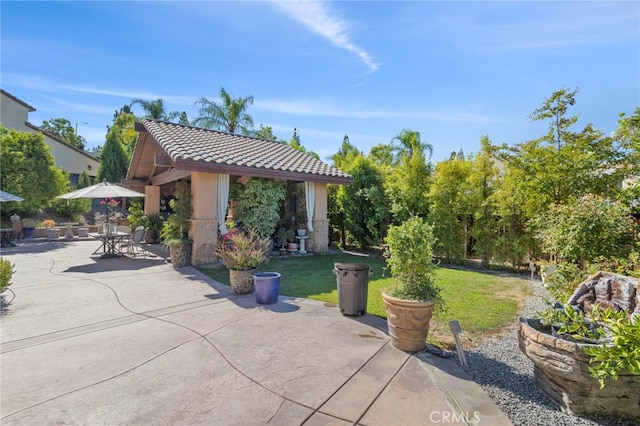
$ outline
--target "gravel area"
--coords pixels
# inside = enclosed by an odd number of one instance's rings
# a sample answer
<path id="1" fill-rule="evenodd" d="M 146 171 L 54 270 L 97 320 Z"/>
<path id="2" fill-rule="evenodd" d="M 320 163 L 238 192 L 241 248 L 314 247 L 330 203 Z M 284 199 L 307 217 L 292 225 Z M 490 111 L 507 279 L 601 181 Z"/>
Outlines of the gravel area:
<path id="1" fill-rule="evenodd" d="M 533 377 L 533 363 L 519 350 L 517 334 L 517 321 L 500 337 L 482 340 L 482 343 L 465 352 L 469 367 L 467 371 L 471 376 L 487 393 L 515 425 L 552 425 L 556 426 L 573 425 L 638 425 L 639 421 L 623 420 L 596 416 L 588 417 L 575 417 L 561 412 L 535 384 Z M 533 296 L 526 300 L 521 316 L 527 317 L 534 316 L 536 312 L 543 310 L 546 306 L 545 300 L 552 299 L 539 280 L 531 280 L 533 287 Z"/>

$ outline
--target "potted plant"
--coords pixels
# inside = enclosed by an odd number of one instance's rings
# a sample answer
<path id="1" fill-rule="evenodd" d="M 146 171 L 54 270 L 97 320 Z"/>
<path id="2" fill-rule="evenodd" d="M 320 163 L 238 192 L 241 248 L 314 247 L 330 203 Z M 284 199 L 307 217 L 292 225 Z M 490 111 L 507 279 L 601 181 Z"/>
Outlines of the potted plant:
<path id="1" fill-rule="evenodd" d="M 164 221 L 162 217 L 159 213 L 154 213 L 149 215 L 145 215 L 141 202 L 133 202 L 129 208 L 130 214 L 126 217 L 132 230 L 135 230 L 138 226 L 142 226 L 147 230 L 146 239 L 147 243 L 156 243 L 159 241 L 161 232 L 164 225 Z"/>
<path id="2" fill-rule="evenodd" d="M 640 279 L 602 271 L 589 277 L 578 287 L 565 305 L 558 303 L 539 313 L 536 318 L 520 318 L 518 334 L 520 350 L 534 363 L 534 379 L 539 388 L 565 412 L 575 415 L 598 414 L 629 418 L 640 418 L 640 306 L 635 303 L 636 295 L 640 287 Z"/>
<path id="3" fill-rule="evenodd" d="M 40 226 L 41 224 L 42 223 L 38 220 L 33 218 L 25 218 L 23 221 L 23 229 L 25 236 L 25 238 L 31 238 L 33 237 L 33 233 L 35 228 Z"/>
<path id="4" fill-rule="evenodd" d="M 425 349 L 430 321 L 434 308 L 441 308 L 442 302 L 439 286 L 435 282 L 435 265 L 433 261 L 433 251 L 432 247 L 436 240 L 433 234 L 433 226 L 418 217 L 413 217 L 399 225 L 390 227 L 386 241 L 387 245 L 385 253 L 387 260 L 387 266 L 396 280 L 396 287 L 383 291 L 382 296 L 387 309 L 387 321 L 392 345 L 401 350 L 413 352 Z"/>
<path id="5" fill-rule="evenodd" d="M 306 228 L 306 222 L 307 218 L 306 213 L 305 211 L 299 211 L 295 216 L 296 232 L 297 236 L 302 237 L 306 236 L 307 229 Z"/>
<path id="6" fill-rule="evenodd" d="M 175 198 L 169 202 L 173 212 L 168 218 L 161 231 L 160 236 L 163 240 L 165 247 L 169 247 L 171 262 L 174 267 L 180 267 L 189 265 L 191 261 L 192 241 L 188 235 L 192 211 L 191 192 L 189 183 L 182 181 L 176 182 Z"/>
<path id="7" fill-rule="evenodd" d="M 263 238 L 258 235 L 256 230 L 252 229 L 244 232 L 232 232 L 223 236 L 218 245 L 217 254 L 221 261 L 230 270 L 230 283 L 233 291 L 237 294 L 249 294 L 253 292 L 254 288 L 254 281 L 253 276 L 258 265 L 264 262 L 267 258 L 267 254 L 269 250 L 270 242 L 269 238 Z"/>
<path id="8" fill-rule="evenodd" d="M 281 251 L 286 251 L 288 242 L 294 239 L 295 235 L 293 230 L 287 229 L 283 227 L 282 227 L 280 228 L 279 228 L 275 236 L 278 242 L 281 246 Z"/>
<path id="9" fill-rule="evenodd" d="M 46 228 L 47 230 L 47 239 L 57 239 L 59 235 L 59 230 L 56 228 L 54 228 L 55 224 L 55 221 L 51 219 L 47 219 L 43 221 L 42 222 L 42 226 Z"/>
<path id="10" fill-rule="evenodd" d="M 164 221 L 159 213 L 155 213 L 146 216 L 146 220 L 144 221 L 144 225 L 147 230 L 147 243 L 153 244 L 159 242 L 160 234 L 164 225 Z"/>

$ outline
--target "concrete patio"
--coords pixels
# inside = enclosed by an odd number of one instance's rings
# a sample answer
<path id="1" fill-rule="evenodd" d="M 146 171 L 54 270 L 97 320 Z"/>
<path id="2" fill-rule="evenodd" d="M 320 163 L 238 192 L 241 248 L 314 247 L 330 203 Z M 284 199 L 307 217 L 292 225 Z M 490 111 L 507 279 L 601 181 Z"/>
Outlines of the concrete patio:
<path id="1" fill-rule="evenodd" d="M 178 270 L 167 264 L 161 251 L 151 258 L 101 258 L 91 255 L 99 241 L 22 242 L 16 247 L 2 249 L 2 256 L 17 266 L 12 285 L 3 295 L 7 303 L 0 319 L 1 333 L 1 421 L 3 425 L 89 424 L 114 425 L 136 424 L 277 425 L 398 425 L 461 424 L 507 425 L 512 423 L 454 360 L 424 352 L 411 355 L 390 346 L 385 321 L 375 316 L 343 317 L 335 305 L 281 296 L 277 305 L 258 306 L 253 295 L 239 296 L 189 266 Z"/>

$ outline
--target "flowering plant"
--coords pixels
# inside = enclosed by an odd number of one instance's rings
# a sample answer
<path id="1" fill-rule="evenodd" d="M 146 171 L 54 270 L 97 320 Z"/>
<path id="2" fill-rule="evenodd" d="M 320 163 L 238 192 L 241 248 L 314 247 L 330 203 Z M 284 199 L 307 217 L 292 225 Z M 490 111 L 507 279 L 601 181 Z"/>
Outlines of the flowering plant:
<path id="1" fill-rule="evenodd" d="M 109 200 L 103 200 L 99 203 L 102 205 L 106 205 L 108 212 L 108 216 L 115 216 L 116 210 L 120 203 L 120 202 L 112 198 L 107 199 Z"/>
<path id="2" fill-rule="evenodd" d="M 260 238 L 255 230 L 251 230 L 247 232 L 235 232 L 227 234 L 227 237 L 223 236 L 218 244 L 217 253 L 222 262 L 227 268 L 235 270 L 248 270 L 253 269 L 266 260 L 270 246 L 270 242 L 269 238 Z"/>

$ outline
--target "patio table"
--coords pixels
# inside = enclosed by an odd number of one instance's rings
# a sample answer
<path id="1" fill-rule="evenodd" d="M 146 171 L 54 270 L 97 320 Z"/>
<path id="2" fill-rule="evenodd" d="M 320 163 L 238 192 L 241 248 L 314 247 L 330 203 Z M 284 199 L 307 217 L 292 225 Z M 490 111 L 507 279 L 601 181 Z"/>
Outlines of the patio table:
<path id="1" fill-rule="evenodd" d="M 99 239 L 101 241 L 102 245 L 95 250 L 92 254 L 99 254 L 100 250 L 103 253 L 101 257 L 108 257 L 123 256 L 124 254 L 120 248 L 122 243 L 130 238 L 133 235 L 130 233 L 119 232 L 115 233 L 106 234 L 98 233 L 89 233 L 89 236 Z"/>

